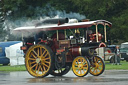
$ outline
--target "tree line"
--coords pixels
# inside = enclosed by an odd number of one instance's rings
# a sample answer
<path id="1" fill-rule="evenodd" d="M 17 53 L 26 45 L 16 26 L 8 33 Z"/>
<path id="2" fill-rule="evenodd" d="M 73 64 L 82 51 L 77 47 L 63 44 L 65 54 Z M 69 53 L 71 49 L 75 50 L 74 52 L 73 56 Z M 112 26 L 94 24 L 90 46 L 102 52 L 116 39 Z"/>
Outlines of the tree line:
<path id="1" fill-rule="evenodd" d="M 10 33 L 10 27 L 7 25 L 9 24 L 8 22 L 9 20 L 14 22 L 16 21 L 17 24 L 22 24 L 15 20 L 21 19 L 24 20 L 22 21 L 27 20 L 37 19 L 37 17 L 41 16 L 50 16 L 50 14 L 51 14 L 55 15 L 56 14 L 52 12 L 56 10 L 67 12 L 65 13 L 68 13 L 73 12 L 81 14 L 85 16 L 86 16 L 87 19 L 94 20 L 102 19 L 110 21 L 113 24 L 111 30 L 108 31 L 108 38 L 113 41 L 112 42 L 113 44 L 115 43 L 119 43 L 123 42 L 128 41 L 128 0 L 0 0 L 0 37 L 3 37 Z M 49 11 L 53 11 L 50 13 L 49 12 Z M 14 24 L 13 25 L 14 27 Z"/>

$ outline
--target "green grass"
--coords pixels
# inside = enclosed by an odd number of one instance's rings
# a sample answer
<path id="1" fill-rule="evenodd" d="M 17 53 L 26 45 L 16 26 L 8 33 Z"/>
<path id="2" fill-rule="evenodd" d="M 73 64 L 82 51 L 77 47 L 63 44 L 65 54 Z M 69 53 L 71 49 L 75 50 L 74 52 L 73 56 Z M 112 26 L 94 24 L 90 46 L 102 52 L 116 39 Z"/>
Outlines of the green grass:
<path id="1" fill-rule="evenodd" d="M 128 62 L 124 61 L 121 61 L 121 65 L 110 64 L 109 61 L 105 61 L 105 70 L 128 70 Z M 15 66 L 6 66 L 0 65 L 0 71 L 26 71 L 25 65 Z"/>
<path id="2" fill-rule="evenodd" d="M 25 65 L 13 66 L 4 66 L 0 65 L 0 71 L 26 71 Z"/>
<path id="3" fill-rule="evenodd" d="M 111 63 L 105 62 L 105 70 L 128 70 L 128 62 L 124 61 L 121 61 L 121 65 L 109 64 Z"/>

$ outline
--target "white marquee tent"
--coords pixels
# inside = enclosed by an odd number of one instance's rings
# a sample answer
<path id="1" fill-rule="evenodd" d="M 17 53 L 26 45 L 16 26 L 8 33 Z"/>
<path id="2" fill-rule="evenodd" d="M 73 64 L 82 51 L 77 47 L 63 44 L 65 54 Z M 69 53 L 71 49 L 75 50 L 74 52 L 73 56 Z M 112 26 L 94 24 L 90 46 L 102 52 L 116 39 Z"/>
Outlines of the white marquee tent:
<path id="1" fill-rule="evenodd" d="M 23 65 L 24 63 L 24 56 L 23 58 L 24 54 L 22 50 L 20 50 L 21 45 L 22 47 L 22 42 L 15 44 L 5 48 L 6 58 L 7 56 L 10 60 L 10 64 L 11 66 L 16 65 Z"/>

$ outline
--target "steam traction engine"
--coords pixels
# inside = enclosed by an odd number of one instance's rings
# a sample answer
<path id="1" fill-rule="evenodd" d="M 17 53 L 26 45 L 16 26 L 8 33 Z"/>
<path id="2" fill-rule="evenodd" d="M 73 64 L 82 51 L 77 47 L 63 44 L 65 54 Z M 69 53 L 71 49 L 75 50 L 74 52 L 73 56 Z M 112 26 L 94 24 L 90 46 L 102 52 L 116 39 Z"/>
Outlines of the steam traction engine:
<path id="1" fill-rule="evenodd" d="M 99 24 L 110 26 L 111 24 L 110 22 L 103 20 L 91 21 L 85 22 L 69 23 L 69 20 L 67 19 L 54 19 L 52 20 L 48 20 L 41 22 L 43 23 L 47 22 L 51 22 L 50 25 L 45 26 L 43 25 L 39 25 L 42 23 L 37 24 L 36 26 L 26 27 L 22 27 L 14 29 L 14 33 L 24 33 L 24 34 L 31 30 L 35 32 L 34 36 L 26 38 L 24 36 L 23 46 L 20 48 L 24 51 L 25 55 L 25 65 L 27 70 L 32 76 L 39 77 L 44 77 L 50 74 L 54 76 L 60 76 L 64 75 L 69 72 L 72 66 L 72 69 L 73 71 L 76 76 L 82 77 L 88 74 L 89 73 L 95 76 L 97 76 L 103 73 L 105 68 L 105 65 L 103 59 L 95 55 L 95 49 L 99 47 L 103 47 L 105 46 L 98 38 L 100 37 L 98 33 L 97 26 Z M 96 26 L 96 32 L 94 40 L 93 41 L 91 37 L 88 40 L 88 37 L 87 28 L 91 27 L 92 25 Z M 83 37 L 81 37 L 80 32 L 80 31 L 84 32 L 82 34 Z M 83 28 L 82 30 L 78 29 L 79 28 Z M 48 34 L 51 36 L 49 38 Z M 48 33 L 49 31 L 52 33 Z M 73 35 L 72 37 L 69 35 Z"/>

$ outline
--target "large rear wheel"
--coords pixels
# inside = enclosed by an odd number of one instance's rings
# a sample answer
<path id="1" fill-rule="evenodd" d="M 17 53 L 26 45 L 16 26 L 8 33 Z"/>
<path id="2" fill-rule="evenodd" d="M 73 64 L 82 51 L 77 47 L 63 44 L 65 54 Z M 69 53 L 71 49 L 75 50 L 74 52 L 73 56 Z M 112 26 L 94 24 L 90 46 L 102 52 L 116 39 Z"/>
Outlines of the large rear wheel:
<path id="1" fill-rule="evenodd" d="M 70 71 L 71 66 L 65 66 L 65 67 L 58 70 L 53 70 L 51 74 L 51 75 L 56 76 L 62 76 L 66 74 Z"/>
<path id="2" fill-rule="evenodd" d="M 76 57 L 73 61 L 72 65 L 72 69 L 73 71 L 76 76 L 82 77 L 88 74 L 88 73 L 90 69 L 90 64 L 87 58 L 82 56 L 80 56 Z"/>
<path id="3" fill-rule="evenodd" d="M 101 57 L 95 56 L 94 56 L 91 62 L 90 73 L 91 74 L 95 76 L 97 76 L 103 73 L 105 68 L 105 64 Z"/>
<path id="4" fill-rule="evenodd" d="M 48 75 L 51 71 L 53 66 L 52 67 L 53 63 L 53 53 L 51 49 L 47 46 L 46 45 L 42 45 L 38 44 L 39 45 L 34 45 L 28 49 L 28 50 L 25 57 L 25 65 L 27 70 L 32 76 L 37 77 L 44 77 Z"/>

